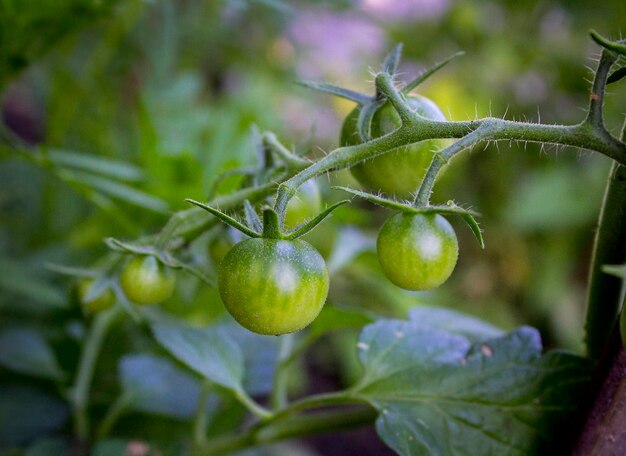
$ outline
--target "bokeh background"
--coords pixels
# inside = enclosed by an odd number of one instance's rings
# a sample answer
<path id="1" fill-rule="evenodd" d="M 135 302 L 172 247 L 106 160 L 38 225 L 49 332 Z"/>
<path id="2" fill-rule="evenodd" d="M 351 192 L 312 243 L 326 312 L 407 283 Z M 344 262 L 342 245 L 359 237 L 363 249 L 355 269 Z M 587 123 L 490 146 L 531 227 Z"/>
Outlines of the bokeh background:
<path id="1" fill-rule="evenodd" d="M 405 43 L 399 79 L 407 79 L 458 50 L 466 53 L 417 89 L 435 101 L 452 121 L 487 115 L 552 123 L 574 123 L 582 119 L 598 48 L 587 36 L 589 27 L 616 39 L 626 24 L 626 9 L 622 0 L 591 1 L 385 0 L 302 1 L 260 0 L 4 0 L 0 2 L 0 103 L 2 110 L 0 153 L 0 331 L 23 326 L 39 331 L 50 342 L 63 366 L 74 367 L 85 321 L 73 296 L 73 280 L 49 270 L 45 264 L 88 265 L 106 252 L 103 237 L 133 238 L 158 231 L 170 212 L 185 208 L 184 198 L 206 199 L 216 177 L 223 171 L 255 162 L 251 126 L 273 131 L 289 146 L 311 141 L 311 156 L 320 156 L 337 147 L 342 118 L 354 107 L 351 103 L 298 86 L 296 79 L 320 80 L 371 93 L 373 73 L 396 42 Z M 341 308 L 400 317 L 412 306 L 428 304 L 460 309 L 507 329 L 526 324 L 540 328 L 546 346 L 582 351 L 585 286 L 594 230 L 610 160 L 585 152 L 533 145 L 501 143 L 473 149 L 455 160 L 435 189 L 435 201 L 454 200 L 479 211 L 487 248 L 482 252 L 466 226 L 456 223 L 461 249 L 459 264 L 448 284 L 430 293 L 410 293 L 395 288 L 382 275 L 372 248 L 377 229 L 389 213 L 359 201 L 340 211 L 309 238 L 335 266 L 329 302 Z M 350 384 L 359 368 L 353 349 L 357 331 L 346 331 L 328 336 L 314 346 L 307 358 L 309 376 L 295 379 L 293 391 L 315 391 Z M 223 309 L 217 293 L 182 275 L 176 295 L 161 308 L 199 326 L 223 317 Z M 115 354 L 146 348 L 147 336 L 121 328 L 119 342 L 108 351 L 100 371 L 104 404 L 107 386 L 115 388 Z M 626 93 L 618 83 L 606 100 L 606 126 L 617 135 L 623 122 Z M 127 417 L 126 424 L 141 437 L 159 432 L 164 420 L 140 415 Z M 328 202 L 344 196 L 329 190 L 330 183 L 357 185 L 346 171 L 318 181 Z M 0 382 L 27 384 L 53 392 L 46 380 L 31 381 L 0 366 Z M 6 447 L 16 443 L 0 429 L 0 444 Z M 218 191 L 229 192 L 238 182 L 227 179 Z M 111 169 L 90 163 L 89 158 L 104 158 Z M 28 157 L 49 150 L 49 161 Z M 307 448 L 318 448 L 329 443 L 316 439 Z"/>

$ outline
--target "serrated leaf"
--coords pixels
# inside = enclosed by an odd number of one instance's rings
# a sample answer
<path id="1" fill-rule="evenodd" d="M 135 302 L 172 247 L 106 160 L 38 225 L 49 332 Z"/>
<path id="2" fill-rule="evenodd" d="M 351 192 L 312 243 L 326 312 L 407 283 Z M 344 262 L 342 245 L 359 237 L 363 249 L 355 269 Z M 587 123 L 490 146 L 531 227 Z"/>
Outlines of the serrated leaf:
<path id="1" fill-rule="evenodd" d="M 57 362 L 54 354 L 48 343 L 39 332 L 31 328 L 11 328 L 0 332 L 0 365 L 17 372 L 23 374 L 56 380 L 62 379 L 64 374 Z"/>
<path id="2" fill-rule="evenodd" d="M 48 434 L 53 431 L 60 430 L 64 425 L 69 415 L 67 405 L 62 400 L 30 387 L 13 385 L 9 386 L 4 385 L 0 390 L 0 448 L 23 443 L 31 439 Z"/>
<path id="3" fill-rule="evenodd" d="M 466 455 L 489 454 L 527 455 L 549 450 L 549 445 L 557 445 L 560 440 L 555 438 L 558 427 L 573 415 L 590 378 L 590 366 L 586 360 L 566 353 L 552 352 L 542 356 L 539 334 L 532 328 L 520 328 L 504 336 L 473 344 L 465 337 L 444 331 L 428 329 L 419 323 L 393 320 L 383 320 L 364 328 L 358 344 L 359 353 L 365 372 L 363 378 L 351 391 L 354 397 L 370 402 L 380 413 L 376 423 L 377 431 L 386 444 L 402 455 Z"/>
<path id="4" fill-rule="evenodd" d="M 433 307 L 419 307 L 410 310 L 409 317 L 410 321 L 433 330 L 440 330 L 465 337 L 472 343 L 481 342 L 488 339 L 502 336 L 505 332 L 481 320 L 459 312 L 448 309 Z"/>
<path id="5" fill-rule="evenodd" d="M 157 342 L 173 356 L 193 370 L 212 382 L 234 391 L 241 391 L 244 372 L 244 362 L 243 355 L 239 347 L 231 338 L 226 330 L 220 327 L 198 328 L 172 324 L 156 324 L 152 326 L 152 331 Z"/>
<path id="6" fill-rule="evenodd" d="M 387 54 L 382 64 L 381 71 L 389 74 L 394 75 L 396 71 L 401 58 L 402 50 L 403 46 L 401 42 L 394 47 L 394 49 Z"/>
<path id="7" fill-rule="evenodd" d="M 617 82 L 623 78 L 626 77 L 626 66 L 625 66 L 616 70 L 612 73 L 609 76 L 607 80 L 607 84 L 611 84 Z"/>
<path id="8" fill-rule="evenodd" d="M 161 199 L 129 186 L 110 179 L 85 172 L 79 171 L 70 171 L 65 169 L 59 171 L 59 175 L 66 181 L 81 185 L 105 194 L 109 196 L 132 205 L 144 208 L 144 209 L 159 213 L 168 213 L 169 209 L 168 204 Z"/>
<path id="9" fill-rule="evenodd" d="M 119 375 L 127 407 L 134 410 L 146 413 L 162 415 L 180 419 L 189 419 L 194 415 L 197 409 L 201 391 L 201 384 L 196 378 L 176 367 L 171 361 L 152 355 L 125 355 L 120 361 L 118 368 Z M 210 402 L 214 410 L 217 400 L 214 396 Z"/>
<path id="10" fill-rule="evenodd" d="M 368 104 L 373 99 L 370 96 L 354 91 L 323 82 L 309 81 L 296 81 L 299 85 L 319 91 L 333 95 L 353 101 L 361 105 Z"/>
<path id="11" fill-rule="evenodd" d="M 65 167 L 71 167 L 117 179 L 127 181 L 138 181 L 142 179 L 143 175 L 141 168 L 129 163 L 105 157 L 83 153 L 79 153 L 56 149 L 51 149 L 46 152 L 48 158 L 57 165 Z"/>

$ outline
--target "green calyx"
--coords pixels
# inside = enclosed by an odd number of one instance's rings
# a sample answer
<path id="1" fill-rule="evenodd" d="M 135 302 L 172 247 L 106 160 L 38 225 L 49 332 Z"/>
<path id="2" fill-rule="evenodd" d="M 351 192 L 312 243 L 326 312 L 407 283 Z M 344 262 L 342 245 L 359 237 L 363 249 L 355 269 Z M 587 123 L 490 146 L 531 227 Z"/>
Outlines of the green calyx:
<path id="1" fill-rule="evenodd" d="M 337 186 L 334 189 L 345 191 L 353 195 L 364 199 L 380 206 L 394 210 L 406 214 L 429 214 L 452 215 L 460 216 L 468 225 L 482 248 L 485 247 L 484 240 L 481 230 L 475 218 L 479 216 L 477 212 L 462 208 L 452 201 L 448 201 L 445 205 L 429 205 L 421 206 L 415 205 L 408 201 L 400 201 L 365 192 L 347 187 Z"/>
<path id="2" fill-rule="evenodd" d="M 262 221 L 252 206 L 247 200 L 244 204 L 244 209 L 246 220 L 245 224 L 217 209 L 200 202 L 190 199 L 186 199 L 186 201 L 203 209 L 220 219 L 224 223 L 240 231 L 244 234 L 252 238 L 260 238 L 290 240 L 294 240 L 306 234 L 312 230 L 318 225 L 337 208 L 351 201 L 348 200 L 342 200 L 326 208 L 316 216 L 291 230 L 284 232 L 282 228 L 281 217 L 275 210 L 267 206 L 262 209 Z"/>

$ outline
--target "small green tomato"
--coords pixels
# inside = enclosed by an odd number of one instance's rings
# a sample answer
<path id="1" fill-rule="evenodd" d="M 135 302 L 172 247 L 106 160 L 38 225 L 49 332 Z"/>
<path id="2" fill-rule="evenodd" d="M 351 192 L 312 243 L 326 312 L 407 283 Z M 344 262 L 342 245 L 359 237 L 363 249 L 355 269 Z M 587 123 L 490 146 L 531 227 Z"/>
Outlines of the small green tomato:
<path id="1" fill-rule="evenodd" d="M 152 256 L 137 256 L 130 261 L 125 267 L 120 277 L 120 283 L 125 294 L 132 302 L 142 305 L 156 304 L 165 300 L 171 296 L 175 287 L 175 274 Z"/>
<path id="2" fill-rule="evenodd" d="M 397 213 L 388 219 L 381 228 L 377 241 L 377 253 L 382 269 L 391 282 L 400 287 L 409 290 L 428 290 L 438 287 L 448 279 L 455 267 L 458 255 L 458 242 L 453 228 L 445 218 L 437 214 L 411 214 Z"/>
<path id="3" fill-rule="evenodd" d="M 358 164 L 351 168 L 351 173 L 361 184 L 371 190 L 380 191 L 403 198 L 407 197 L 417 189 L 427 170 L 432 160 L 434 151 L 442 149 L 447 144 L 447 140 L 432 139 L 423 141 L 407 146 L 403 146 L 367 161 Z M 401 120 L 394 108 L 389 104 L 385 104 L 377 110 L 372 119 L 371 130 L 371 137 L 376 138 L 392 132 L 401 126 Z M 426 97 L 413 95 L 406 98 L 410 106 L 419 114 L 431 120 L 446 121 L 445 117 L 436 104 Z M 349 113 L 344 122 L 341 133 L 341 146 L 361 145 L 362 141 L 358 130 L 357 123 L 360 110 L 356 108 Z"/>
<path id="4" fill-rule="evenodd" d="M 269 335 L 279 335 L 298 331 L 309 325 L 317 316 L 325 303 L 329 286 L 328 272 L 322 256 L 309 244 L 301 240 L 290 241 L 274 239 L 252 238 L 236 244 L 225 257 L 220 266 L 219 273 L 219 289 L 221 297 L 228 311 L 241 325 L 255 333 Z"/>
<path id="5" fill-rule="evenodd" d="M 113 291 L 109 288 L 103 289 L 97 296 L 87 299 L 95 283 L 95 280 L 90 278 L 85 278 L 80 280 L 77 286 L 77 294 L 82 307 L 86 312 L 99 312 L 109 308 L 115 303 L 115 297 Z"/>

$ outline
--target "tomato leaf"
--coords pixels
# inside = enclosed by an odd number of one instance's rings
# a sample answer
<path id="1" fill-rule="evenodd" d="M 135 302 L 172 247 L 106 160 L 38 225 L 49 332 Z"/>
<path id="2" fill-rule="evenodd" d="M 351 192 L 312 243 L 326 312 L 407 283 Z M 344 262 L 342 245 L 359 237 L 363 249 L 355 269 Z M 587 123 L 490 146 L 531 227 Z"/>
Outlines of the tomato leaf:
<path id="1" fill-rule="evenodd" d="M 201 391 L 201 386 L 199 381 L 191 375 L 178 368 L 169 360 L 151 355 L 137 354 L 123 356 L 118 366 L 118 370 L 126 407 L 141 412 L 166 416 L 181 419 L 188 419 L 192 417 L 197 409 Z M 214 411 L 217 404 L 215 396 L 210 398 L 208 409 Z"/>
<path id="2" fill-rule="evenodd" d="M 352 390 L 353 397 L 367 401 L 381 413 L 376 421 L 377 432 L 386 444 L 402 455 L 443 455 L 510 454 L 519 455 L 536 454 L 559 442 L 554 436 L 558 427 L 573 414 L 590 378 L 590 364 L 582 358 L 562 352 L 551 352 L 541 356 L 541 344 L 538 332 L 525 326 L 503 336 L 472 343 L 467 337 L 452 332 L 426 328 L 427 322 L 382 320 L 363 329 L 357 346 L 364 371 L 362 379 Z"/>
<path id="3" fill-rule="evenodd" d="M 95 173 L 119 180 L 130 181 L 139 181 L 144 177 L 141 168 L 126 162 L 91 154 L 73 152 L 56 149 L 51 149 L 44 152 L 49 159 L 56 165 L 64 167 L 71 167 Z"/>
<path id="4" fill-rule="evenodd" d="M 357 130 L 363 142 L 368 142 L 371 138 L 371 126 L 372 120 L 376 112 L 379 108 L 385 104 L 386 100 L 376 100 L 364 105 L 359 111 L 359 115 L 357 121 Z"/>
<path id="5" fill-rule="evenodd" d="M 233 218 L 222 212 L 203 203 L 190 199 L 186 199 L 185 201 L 201 208 L 207 211 L 221 220 L 221 221 L 230 226 L 253 238 L 258 238 L 262 235 L 247 227 Z"/>
<path id="6" fill-rule="evenodd" d="M 307 81 L 297 81 L 296 83 L 302 86 L 350 100 L 362 105 L 368 104 L 372 100 L 371 96 L 323 82 Z"/>
<path id="7" fill-rule="evenodd" d="M 419 324 L 430 329 L 440 330 L 465 337 L 473 343 L 481 342 L 487 339 L 499 337 L 503 335 L 503 331 L 477 318 L 469 316 L 459 312 L 443 308 L 425 306 L 412 309 L 409 313 L 409 321 Z"/>
<path id="8" fill-rule="evenodd" d="M 244 372 L 244 357 L 239 347 L 223 327 L 196 328 L 173 324 L 153 324 L 152 331 L 154 336 L 158 343 L 177 359 L 207 379 L 230 390 L 237 391 L 242 391 L 242 383 Z"/>
<path id="9" fill-rule="evenodd" d="M 62 429 L 69 416 L 67 405 L 60 399 L 30 387 L 14 385 L 3 385 L 0 389 L 0 449 L 23 443 L 34 438 Z"/>
<path id="10" fill-rule="evenodd" d="M 57 380 L 63 379 L 65 375 L 58 364 L 54 354 L 48 343 L 39 332 L 31 328 L 12 328 L 4 330 L 0 334 L 0 365 L 19 373 L 39 377 Z"/>

